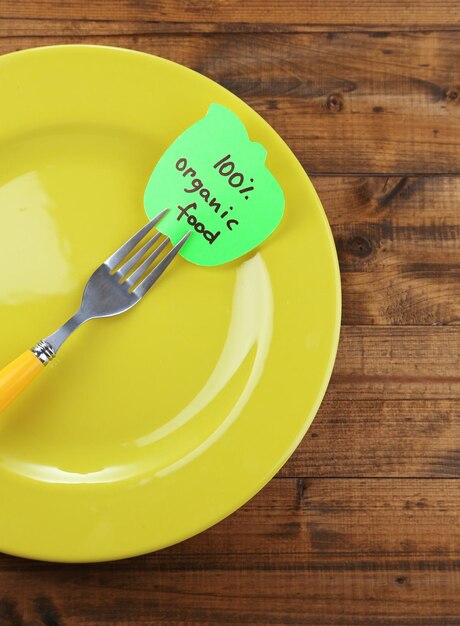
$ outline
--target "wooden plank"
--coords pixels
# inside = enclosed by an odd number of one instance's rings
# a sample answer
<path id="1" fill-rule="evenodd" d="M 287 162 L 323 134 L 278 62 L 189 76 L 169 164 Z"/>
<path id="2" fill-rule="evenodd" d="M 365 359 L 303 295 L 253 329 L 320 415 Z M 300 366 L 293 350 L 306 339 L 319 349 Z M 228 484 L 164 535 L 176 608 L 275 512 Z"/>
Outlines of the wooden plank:
<path id="1" fill-rule="evenodd" d="M 110 564 L 85 568 L 42 566 L 31 572 L 9 572 L 0 604 L 1 626 L 66 626 L 163 625 L 174 626 L 232 624 L 339 626 L 458 626 L 460 567 L 459 560 L 446 557 L 433 560 L 415 559 L 376 561 L 309 558 L 293 555 L 279 565 L 255 557 L 226 556 L 217 565 L 214 556 L 158 557 L 147 562 L 137 558 L 136 565 Z"/>
<path id="2" fill-rule="evenodd" d="M 460 177 L 314 177 L 313 182 L 321 198 L 333 230 L 340 262 L 343 293 L 343 323 L 348 325 L 359 324 L 431 325 L 460 323 L 460 210 L 458 204 L 460 193 Z"/>
<path id="3" fill-rule="evenodd" d="M 227 87 L 245 100 L 266 118 L 290 145 L 309 173 L 416 173 L 460 173 L 460 153 L 460 49 L 457 32 L 434 32 L 430 33 L 386 33 L 384 37 L 375 37 L 375 33 L 362 33 L 266 35 L 211 34 L 205 38 L 192 35 L 98 36 L 91 38 L 50 33 L 32 40 L 36 45 L 63 43 L 99 43 L 134 48 L 162 56 L 192 67 Z M 1 53 L 30 46 L 31 38 L 17 37 L 13 31 L 0 38 Z"/>
<path id="4" fill-rule="evenodd" d="M 313 477 L 317 476 L 334 477 L 346 476 L 363 477 L 460 477 L 460 402 L 456 400 L 394 400 L 332 401 L 326 396 L 317 416 L 301 445 L 281 471 L 282 476 Z"/>
<path id="5" fill-rule="evenodd" d="M 204 21 L 157 21 L 148 19 L 142 20 L 111 20 L 109 15 L 106 19 L 80 19 L 14 17 L 4 17 L 0 16 L 0 37 L 28 37 L 30 46 L 34 46 L 34 39 L 52 35 L 69 38 L 76 37 L 85 38 L 127 36 L 136 37 L 169 34 L 208 34 L 212 33 L 253 34 L 335 33 L 358 32 L 374 33 L 374 37 L 385 37 L 390 32 L 409 32 L 455 31 L 460 28 L 457 23 L 444 23 L 443 19 L 437 24 L 422 23 L 416 24 L 391 24 L 387 23 L 363 24 L 358 21 L 343 23 L 339 22 L 319 23 L 246 22 Z"/>
<path id="6" fill-rule="evenodd" d="M 344 326 L 342 331 L 337 360 L 328 393 L 329 401 L 343 400 L 350 401 L 378 399 L 392 400 L 450 399 L 458 401 L 460 394 L 460 327 L 400 327 Z"/>
<path id="7" fill-rule="evenodd" d="M 285 479 L 279 478 L 274 480 L 242 509 L 204 535 L 170 550 L 170 554 L 202 553 L 239 554 L 266 554 L 272 557 L 295 553 L 308 555 L 362 557 L 410 556 L 437 557 L 441 555 L 460 556 L 460 483 L 455 479 L 387 479 L 313 478 Z"/>
<path id="8" fill-rule="evenodd" d="M 431 559 L 396 559 L 374 560 L 289 556 L 281 563 L 273 563 L 269 557 L 223 556 L 216 563 L 216 556 L 211 554 L 202 556 L 173 557 L 161 555 L 147 559 L 136 559 L 132 564 L 122 563 L 83 567 L 39 565 L 9 570 L 2 585 L 3 594 L 0 603 L 0 625 L 5 626 L 153 626 L 188 626 L 193 623 L 202 626 L 230 625 L 381 626 L 458 626 L 460 571 L 460 561 L 447 556 Z"/>
<path id="9" fill-rule="evenodd" d="M 40 2 L 18 2 L 14 0 L 2 0 L 0 17 L 35 19 L 103 20 L 111 22 L 128 20 L 193 24 L 198 23 L 211 24 L 215 23 L 236 24 L 281 24 L 286 27 L 298 24 L 320 26 L 332 24 L 336 27 L 376 25 L 406 27 L 450 27 L 460 24 L 460 14 L 456 0 L 384 0 L 376 4 L 370 0 L 357 1 L 335 0 L 326 3 L 319 0 L 311 0 L 307 4 L 299 0 L 287 0 L 282 3 L 272 0 L 235 0 L 228 2 L 196 2 L 192 0 L 177 3 L 172 0 L 118 0 L 109 3 L 105 0 L 94 0 L 89 3 L 82 0 L 72 0 L 65 2 L 58 0 L 44 0 Z"/>
<path id="10" fill-rule="evenodd" d="M 206 533 L 160 553 L 116 563 L 82 566 L 44 564 L 7 557 L 0 557 L 0 624 L 48 624 L 89 626 L 105 624 L 322 624 L 359 626 L 379 624 L 442 626 L 458 624 L 460 571 L 458 514 L 460 505 L 458 482 L 449 480 L 302 480 L 278 479 L 273 481 L 244 508 Z"/>

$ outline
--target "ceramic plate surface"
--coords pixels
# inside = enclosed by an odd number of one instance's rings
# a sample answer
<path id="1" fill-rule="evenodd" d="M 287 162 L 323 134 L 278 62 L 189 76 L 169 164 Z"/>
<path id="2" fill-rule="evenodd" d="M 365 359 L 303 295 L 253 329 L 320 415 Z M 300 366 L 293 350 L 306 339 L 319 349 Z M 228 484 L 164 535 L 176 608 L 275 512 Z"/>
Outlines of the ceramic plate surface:
<path id="1" fill-rule="evenodd" d="M 281 226 L 258 250 L 235 262 L 216 268 L 196 267 L 179 258 L 141 305 L 120 317 L 90 322 L 75 334 L 36 382 L 9 408 L 0 435 L 0 550 L 11 554 L 56 561 L 97 561 L 131 556 L 162 548 L 196 534 L 233 512 L 265 485 L 298 445 L 316 413 L 330 377 L 338 341 L 340 318 L 340 281 L 335 248 L 323 209 L 310 181 L 289 148 L 266 122 L 242 101 L 212 81 L 184 67 L 156 57 L 127 50 L 88 46 L 61 46 L 24 51 L 0 57 L 0 267 L 1 366 L 57 328 L 78 308 L 83 286 L 94 268 L 146 221 L 142 198 L 150 172 L 165 149 L 181 132 L 204 115 L 212 101 L 226 105 L 242 119 L 252 140 L 261 142 L 268 150 L 267 165 L 285 190 L 286 210 Z"/>

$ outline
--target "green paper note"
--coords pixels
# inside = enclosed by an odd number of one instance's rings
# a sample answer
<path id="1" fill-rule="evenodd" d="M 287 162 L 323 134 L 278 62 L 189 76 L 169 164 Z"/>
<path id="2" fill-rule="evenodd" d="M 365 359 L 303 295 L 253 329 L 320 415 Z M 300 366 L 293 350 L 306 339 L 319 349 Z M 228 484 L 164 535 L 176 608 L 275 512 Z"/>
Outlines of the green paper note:
<path id="1" fill-rule="evenodd" d="M 261 144 L 251 141 L 243 124 L 234 113 L 222 105 L 212 104 L 205 116 L 182 133 L 170 146 L 159 160 L 150 178 L 144 196 L 145 210 L 150 219 L 165 208 L 171 209 L 158 225 L 159 230 L 170 237 L 173 243 L 177 243 L 186 232 L 192 231 L 192 235 L 180 251 L 181 255 L 192 263 L 204 266 L 215 266 L 235 259 L 245 254 L 263 242 L 280 223 L 284 208 L 284 194 L 278 182 L 265 166 L 267 152 Z"/>

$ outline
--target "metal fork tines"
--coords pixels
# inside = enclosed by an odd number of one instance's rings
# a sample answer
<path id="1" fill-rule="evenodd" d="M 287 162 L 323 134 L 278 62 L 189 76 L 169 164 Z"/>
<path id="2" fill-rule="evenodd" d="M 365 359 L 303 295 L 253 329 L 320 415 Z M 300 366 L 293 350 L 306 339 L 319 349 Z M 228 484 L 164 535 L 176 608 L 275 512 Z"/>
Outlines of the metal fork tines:
<path id="1" fill-rule="evenodd" d="M 138 245 L 146 238 L 157 223 L 164 217 L 168 209 L 160 213 L 142 228 L 105 261 L 92 275 L 86 285 L 80 308 L 62 327 L 39 343 L 34 349 L 36 355 L 46 363 L 54 356 L 66 339 L 82 324 L 91 319 L 117 315 L 131 308 L 139 302 L 165 271 L 189 237 L 190 231 L 174 246 L 167 252 L 165 252 L 170 242 L 169 236 L 161 239 L 162 235 L 158 232 L 137 249 Z M 159 262 L 155 262 L 160 257 Z"/>

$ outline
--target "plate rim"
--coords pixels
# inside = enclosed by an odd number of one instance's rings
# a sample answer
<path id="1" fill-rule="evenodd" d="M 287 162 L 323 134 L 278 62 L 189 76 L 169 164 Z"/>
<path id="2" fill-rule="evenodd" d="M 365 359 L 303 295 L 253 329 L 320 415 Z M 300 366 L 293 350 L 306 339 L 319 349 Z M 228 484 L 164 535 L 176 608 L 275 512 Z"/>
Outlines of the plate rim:
<path id="1" fill-rule="evenodd" d="M 57 558 L 53 556 L 48 559 L 43 556 L 45 551 L 38 550 L 35 555 L 29 550 L 6 550 L 4 546 L 0 548 L 7 554 L 37 560 L 46 560 L 51 562 L 78 563 L 105 562 L 138 556 L 157 551 L 176 544 L 195 536 L 213 526 L 238 510 L 263 489 L 292 455 L 306 434 L 314 419 L 323 400 L 331 378 L 337 354 L 340 339 L 342 311 L 342 299 L 341 276 L 337 251 L 330 224 L 320 198 L 307 173 L 291 148 L 279 133 L 260 114 L 241 98 L 211 78 L 191 68 L 170 59 L 136 49 L 107 45 L 88 44 L 65 44 L 37 46 L 6 53 L 0 56 L 0 72 L 3 63 L 13 57 L 24 57 L 40 55 L 43 51 L 55 51 L 72 49 L 77 50 L 85 49 L 94 51 L 105 50 L 135 57 L 153 58 L 162 64 L 174 66 L 182 71 L 192 73 L 202 81 L 210 82 L 240 102 L 249 110 L 251 115 L 256 116 L 268 132 L 276 136 L 277 141 L 289 154 L 290 158 L 302 172 L 320 210 L 321 220 L 326 233 L 333 263 L 334 292 L 335 296 L 334 327 L 331 339 L 331 347 L 321 385 L 314 402 L 304 419 L 302 428 L 274 465 L 257 481 L 257 485 L 249 490 L 239 490 L 243 493 L 235 507 L 234 502 L 227 506 L 225 512 L 212 516 L 208 516 L 206 523 L 179 537 L 173 543 L 155 544 L 149 546 L 145 545 L 137 551 L 120 549 L 117 554 L 112 550 L 112 554 L 103 557 L 96 555 L 94 559 L 85 557 L 80 560 L 73 558 Z"/>

